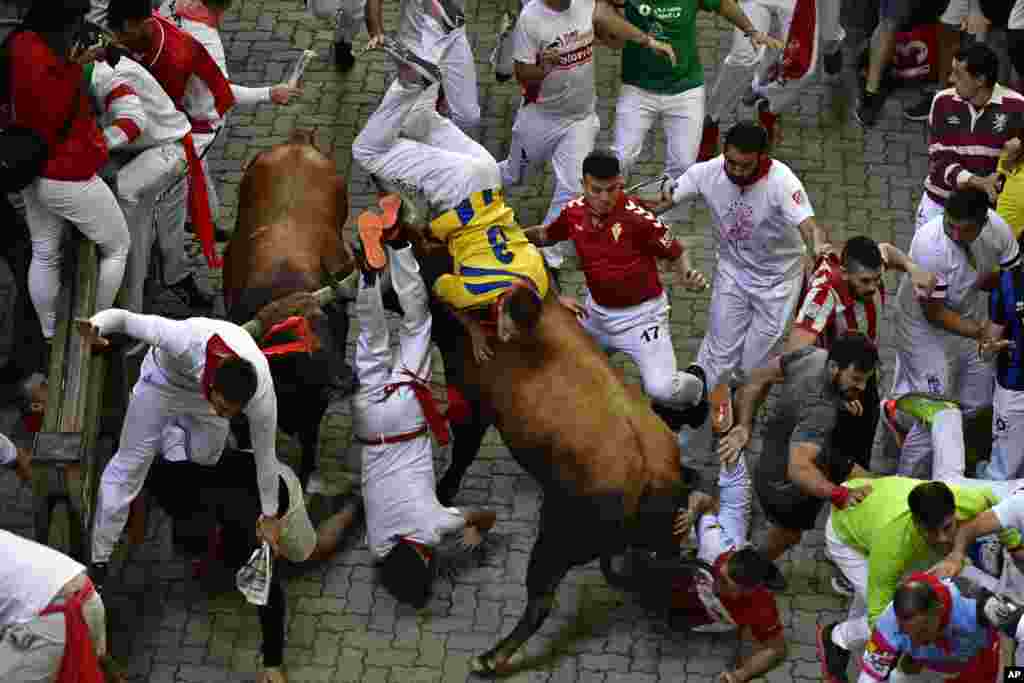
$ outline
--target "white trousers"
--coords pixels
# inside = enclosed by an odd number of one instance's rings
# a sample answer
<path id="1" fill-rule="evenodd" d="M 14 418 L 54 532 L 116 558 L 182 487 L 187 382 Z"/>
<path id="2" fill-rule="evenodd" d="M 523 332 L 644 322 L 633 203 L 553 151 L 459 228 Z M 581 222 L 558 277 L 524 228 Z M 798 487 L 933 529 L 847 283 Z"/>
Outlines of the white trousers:
<path id="1" fill-rule="evenodd" d="M 669 325 L 669 307 L 667 293 L 634 306 L 612 309 L 597 305 L 588 292 L 584 302 L 588 316 L 581 321 L 582 326 L 606 352 L 620 351 L 627 354 L 637 365 L 640 370 L 645 392 L 655 401 L 679 409 L 691 407 L 699 401 L 702 389 L 700 380 L 693 375 L 679 371 Z"/>
<path id="2" fill-rule="evenodd" d="M 926 337 L 918 337 L 912 347 L 900 345 L 896 347 L 896 362 L 892 395 L 897 397 L 909 392 L 924 392 L 954 397 L 960 402 L 963 415 L 969 417 L 992 402 L 994 382 L 994 368 L 979 358 L 974 341 L 947 335 L 935 335 Z M 926 479 L 943 479 L 956 474 L 963 466 L 957 461 L 962 459 L 963 440 L 962 419 L 957 415 L 960 411 L 939 412 L 932 430 L 915 420 L 904 442 L 900 455 L 898 474 Z"/>
<path id="3" fill-rule="evenodd" d="M 752 87 L 755 93 L 768 99 L 771 112 L 778 114 L 786 110 L 799 96 L 802 91 L 815 77 L 817 68 L 819 28 L 816 20 L 813 36 L 808 36 L 814 43 L 811 67 L 796 81 L 783 81 L 774 73 L 781 64 L 781 52 L 763 47 L 756 48 L 740 30 L 734 28 L 731 48 L 720 69 L 708 102 L 708 114 L 716 123 L 735 111 L 744 94 Z M 740 5 L 757 31 L 762 31 L 783 41 L 787 40 L 797 0 L 744 0 Z M 838 28 L 838 17 L 834 23 Z"/>
<path id="4" fill-rule="evenodd" d="M 713 387 L 730 372 L 737 368 L 748 371 L 762 365 L 782 338 L 793 315 L 801 292 L 802 276 L 798 276 L 777 285 L 766 291 L 757 291 L 745 288 L 719 268 L 715 274 L 708 318 L 708 326 L 698 352 L 696 363 L 705 371 L 707 387 Z"/>
<path id="5" fill-rule="evenodd" d="M 582 162 L 593 149 L 601 122 L 594 112 L 582 118 L 570 120 L 559 119 L 539 111 L 536 107 L 524 104 L 518 111 L 513 127 L 509 155 L 500 165 L 503 185 L 507 187 L 526 183 L 540 170 L 546 161 L 551 161 L 555 177 L 554 193 L 548 210 L 542 222 L 546 226 L 554 221 L 567 203 L 582 194 Z M 551 268 L 560 268 L 566 255 L 571 255 L 574 251 L 570 240 L 541 250 L 547 263 Z"/>
<path id="6" fill-rule="evenodd" d="M 0 627 L 0 680 L 13 683 L 51 683 L 56 680 L 65 653 L 66 637 L 66 621 L 63 613 L 57 612 L 39 616 L 27 622 Z M 87 625 L 95 653 L 99 656 L 107 653 L 105 608 L 100 594 L 95 591 L 82 605 L 82 615 Z M 86 584 L 84 573 L 69 582 L 65 590 L 76 591 Z M 63 604 L 65 598 L 57 597 L 51 604 L 58 605 Z"/>
<path id="7" fill-rule="evenodd" d="M 305 0 L 307 10 L 316 18 L 333 21 L 335 25 L 335 40 L 351 44 L 358 35 L 365 24 L 365 12 L 366 0 Z"/>
<path id="8" fill-rule="evenodd" d="M 929 194 L 923 193 L 915 215 L 915 232 L 934 218 L 944 213 L 944 206 L 935 201 Z"/>
<path id="9" fill-rule="evenodd" d="M 453 122 L 467 134 L 472 137 L 476 137 L 480 125 L 481 113 L 475 60 L 465 27 L 461 27 L 446 34 L 440 32 L 436 35 L 421 34 L 419 46 L 413 46 L 414 51 L 438 66 L 441 72 L 441 84 Z"/>
<path id="10" fill-rule="evenodd" d="M 137 313 L 143 313 L 144 284 L 149 270 L 149 260 L 154 241 L 159 244 L 163 258 L 163 270 L 167 284 L 174 284 L 187 275 L 188 268 L 185 262 L 185 240 L 184 225 L 187 214 L 186 191 L 167 194 L 170 205 L 157 222 L 157 202 L 173 183 L 181 180 L 182 189 L 187 191 L 187 181 L 183 179 L 187 165 L 184 149 L 180 142 L 176 141 L 142 151 L 116 171 L 115 189 L 131 235 L 131 245 L 121 294 L 124 308 Z"/>
<path id="11" fill-rule="evenodd" d="M 369 173 L 387 182 L 407 187 L 416 193 L 422 193 L 434 210 L 443 211 L 452 208 L 475 192 L 500 187 L 502 180 L 498 165 L 490 153 L 451 122 L 438 114 L 434 106 L 437 86 L 424 89 L 406 87 L 396 79 L 351 146 L 353 158 Z"/>
<path id="12" fill-rule="evenodd" d="M 628 176 L 643 151 L 645 140 L 654 123 L 660 119 L 663 124 L 666 139 L 665 158 L 665 174 L 677 179 L 695 161 L 700 141 L 704 116 L 705 90 L 703 86 L 672 95 L 656 93 L 623 83 L 616 107 L 614 135 L 614 148 L 622 165 L 623 174 Z"/>
<path id="13" fill-rule="evenodd" d="M 832 638 L 835 643 L 848 651 L 866 642 L 871 637 L 867 614 L 868 558 L 859 551 L 847 545 L 840 540 L 834 529 L 830 512 L 826 528 L 826 552 L 854 588 L 854 594 L 848 612 L 847 620 L 836 625 L 832 633 Z"/>
<path id="14" fill-rule="evenodd" d="M 138 380 L 133 388 L 116 453 L 104 469 L 101 477 L 93 535 L 92 562 L 108 562 L 126 522 L 130 504 L 140 492 L 154 458 L 160 453 L 165 453 L 171 461 L 186 459 L 205 465 L 216 465 L 226 444 L 229 431 L 229 421 L 215 414 L 206 398 L 197 392 L 182 390 L 170 384 L 155 362 L 151 351 L 144 359 Z"/>
<path id="15" fill-rule="evenodd" d="M 400 387 L 385 398 L 384 387 L 390 384 L 410 381 L 410 373 L 429 383 L 431 373 L 431 315 L 429 309 L 429 296 L 419 271 L 419 266 L 410 247 L 397 251 L 386 247 L 392 284 L 404 313 L 399 329 L 397 355 L 391 346 L 387 316 L 381 298 L 381 276 L 377 277 L 374 285 L 369 287 L 361 280 L 356 303 L 356 312 L 360 326 L 355 355 L 355 363 L 360 389 L 353 399 L 353 427 L 356 435 L 367 437 L 398 434 L 411 431 L 423 424 L 423 412 L 410 387 Z"/>
<path id="16" fill-rule="evenodd" d="M 739 458 L 731 471 L 721 466 L 718 478 L 719 496 L 719 511 L 715 514 L 705 514 L 700 519 L 698 527 L 695 531 L 698 543 L 698 558 L 713 564 L 723 552 L 743 547 L 748 541 L 749 525 L 752 502 L 751 482 L 745 456 Z"/>
<path id="17" fill-rule="evenodd" d="M 39 178 L 22 191 L 32 243 L 33 254 L 29 272 L 29 293 L 40 320 L 44 337 L 48 339 L 55 335 L 57 298 L 59 294 L 62 256 L 61 248 L 67 221 L 71 222 L 87 238 L 96 243 L 99 249 L 99 267 L 96 306 L 97 312 L 111 307 L 122 282 L 131 240 L 125 218 L 116 198 L 106 183 L 95 175 L 87 181 L 62 181 Z"/>
<path id="18" fill-rule="evenodd" d="M 705 104 L 705 88 L 701 86 L 677 94 L 669 95 L 652 92 L 627 84 L 623 84 L 616 107 L 613 148 L 622 163 L 623 176 L 629 176 L 632 168 L 643 151 L 645 140 L 654 123 L 661 118 L 665 134 L 665 174 L 673 178 L 678 178 L 695 162 L 702 133 Z M 660 216 L 663 221 L 679 220 L 680 206 Z"/>
<path id="19" fill-rule="evenodd" d="M 992 449 L 990 463 L 984 473 L 979 473 L 980 477 L 987 479 L 1004 480 L 1024 477 L 1024 392 L 1008 390 L 996 383 L 993 396 Z"/>

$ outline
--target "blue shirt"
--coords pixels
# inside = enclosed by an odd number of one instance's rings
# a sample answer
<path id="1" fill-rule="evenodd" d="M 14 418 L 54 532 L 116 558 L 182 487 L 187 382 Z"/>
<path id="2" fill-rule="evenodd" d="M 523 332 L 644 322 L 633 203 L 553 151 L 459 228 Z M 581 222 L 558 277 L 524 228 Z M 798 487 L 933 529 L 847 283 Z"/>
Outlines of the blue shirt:
<path id="1" fill-rule="evenodd" d="M 990 319 L 994 323 L 1005 327 L 1004 338 L 1015 342 L 1015 348 L 1000 353 L 997 360 L 996 377 L 999 384 L 1004 389 L 1014 391 L 1024 391 L 1024 325 L 1021 320 L 1024 309 L 1024 287 L 1018 287 L 1016 280 L 1019 276 L 1024 285 L 1024 273 L 1018 273 L 1019 268 L 1001 271 L 998 286 L 990 293 Z"/>
<path id="2" fill-rule="evenodd" d="M 922 646 L 915 646 L 908 635 L 901 630 L 892 602 L 876 623 L 862 659 L 862 672 L 877 681 L 885 681 L 896 664 L 900 654 L 906 654 L 916 662 L 931 670 L 946 673 L 961 672 L 974 658 L 999 641 L 996 632 L 988 625 L 977 621 L 977 600 L 964 597 L 952 581 L 947 579 L 941 582 L 949 589 L 951 601 L 949 620 L 939 641 Z"/>

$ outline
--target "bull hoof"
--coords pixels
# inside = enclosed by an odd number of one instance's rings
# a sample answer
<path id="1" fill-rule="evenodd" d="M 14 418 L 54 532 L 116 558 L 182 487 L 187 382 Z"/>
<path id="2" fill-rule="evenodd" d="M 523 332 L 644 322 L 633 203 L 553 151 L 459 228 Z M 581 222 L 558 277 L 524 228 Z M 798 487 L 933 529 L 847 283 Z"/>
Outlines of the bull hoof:
<path id="1" fill-rule="evenodd" d="M 511 657 L 506 658 L 502 657 L 497 654 L 497 648 L 484 654 L 472 658 L 470 662 L 471 672 L 481 677 L 493 677 L 505 675 L 511 673 L 522 659 L 522 657 L 519 651 Z"/>

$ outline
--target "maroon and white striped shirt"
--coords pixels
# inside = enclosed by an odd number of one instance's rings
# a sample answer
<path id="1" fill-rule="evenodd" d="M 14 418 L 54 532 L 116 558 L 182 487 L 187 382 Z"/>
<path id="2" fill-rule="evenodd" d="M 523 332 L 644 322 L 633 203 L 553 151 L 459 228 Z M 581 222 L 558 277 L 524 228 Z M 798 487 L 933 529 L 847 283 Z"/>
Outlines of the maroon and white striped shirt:
<path id="1" fill-rule="evenodd" d="M 818 346 L 827 349 L 836 338 L 849 331 L 859 332 L 866 335 L 874 343 L 878 344 L 878 320 L 885 301 L 884 289 L 879 289 L 875 296 L 867 300 L 855 300 L 841 274 L 841 265 L 838 257 L 832 253 L 820 261 L 809 286 L 803 295 L 794 325 L 816 335 Z"/>
<path id="2" fill-rule="evenodd" d="M 994 173 L 1004 144 L 1015 135 L 1019 134 L 1024 123 L 1024 96 L 996 83 L 989 103 L 979 111 L 967 101 L 958 96 L 954 87 L 938 92 L 933 100 L 929 121 L 929 173 L 925 180 L 925 190 L 932 199 L 942 205 L 956 187 L 959 180 L 963 181 L 972 174 L 984 176 Z"/>

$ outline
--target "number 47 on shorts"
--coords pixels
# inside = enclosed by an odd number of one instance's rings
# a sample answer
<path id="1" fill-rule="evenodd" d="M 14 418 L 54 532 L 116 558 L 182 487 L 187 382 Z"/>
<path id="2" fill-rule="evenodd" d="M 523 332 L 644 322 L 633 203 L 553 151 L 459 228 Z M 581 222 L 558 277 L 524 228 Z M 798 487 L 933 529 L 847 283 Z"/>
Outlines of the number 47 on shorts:
<path id="1" fill-rule="evenodd" d="M 644 329 L 641 335 L 641 338 L 644 343 L 648 343 L 654 340 L 658 340 L 659 330 L 659 326 L 655 325 Z M 1024 683 L 1024 680 L 1021 681 Z"/>

